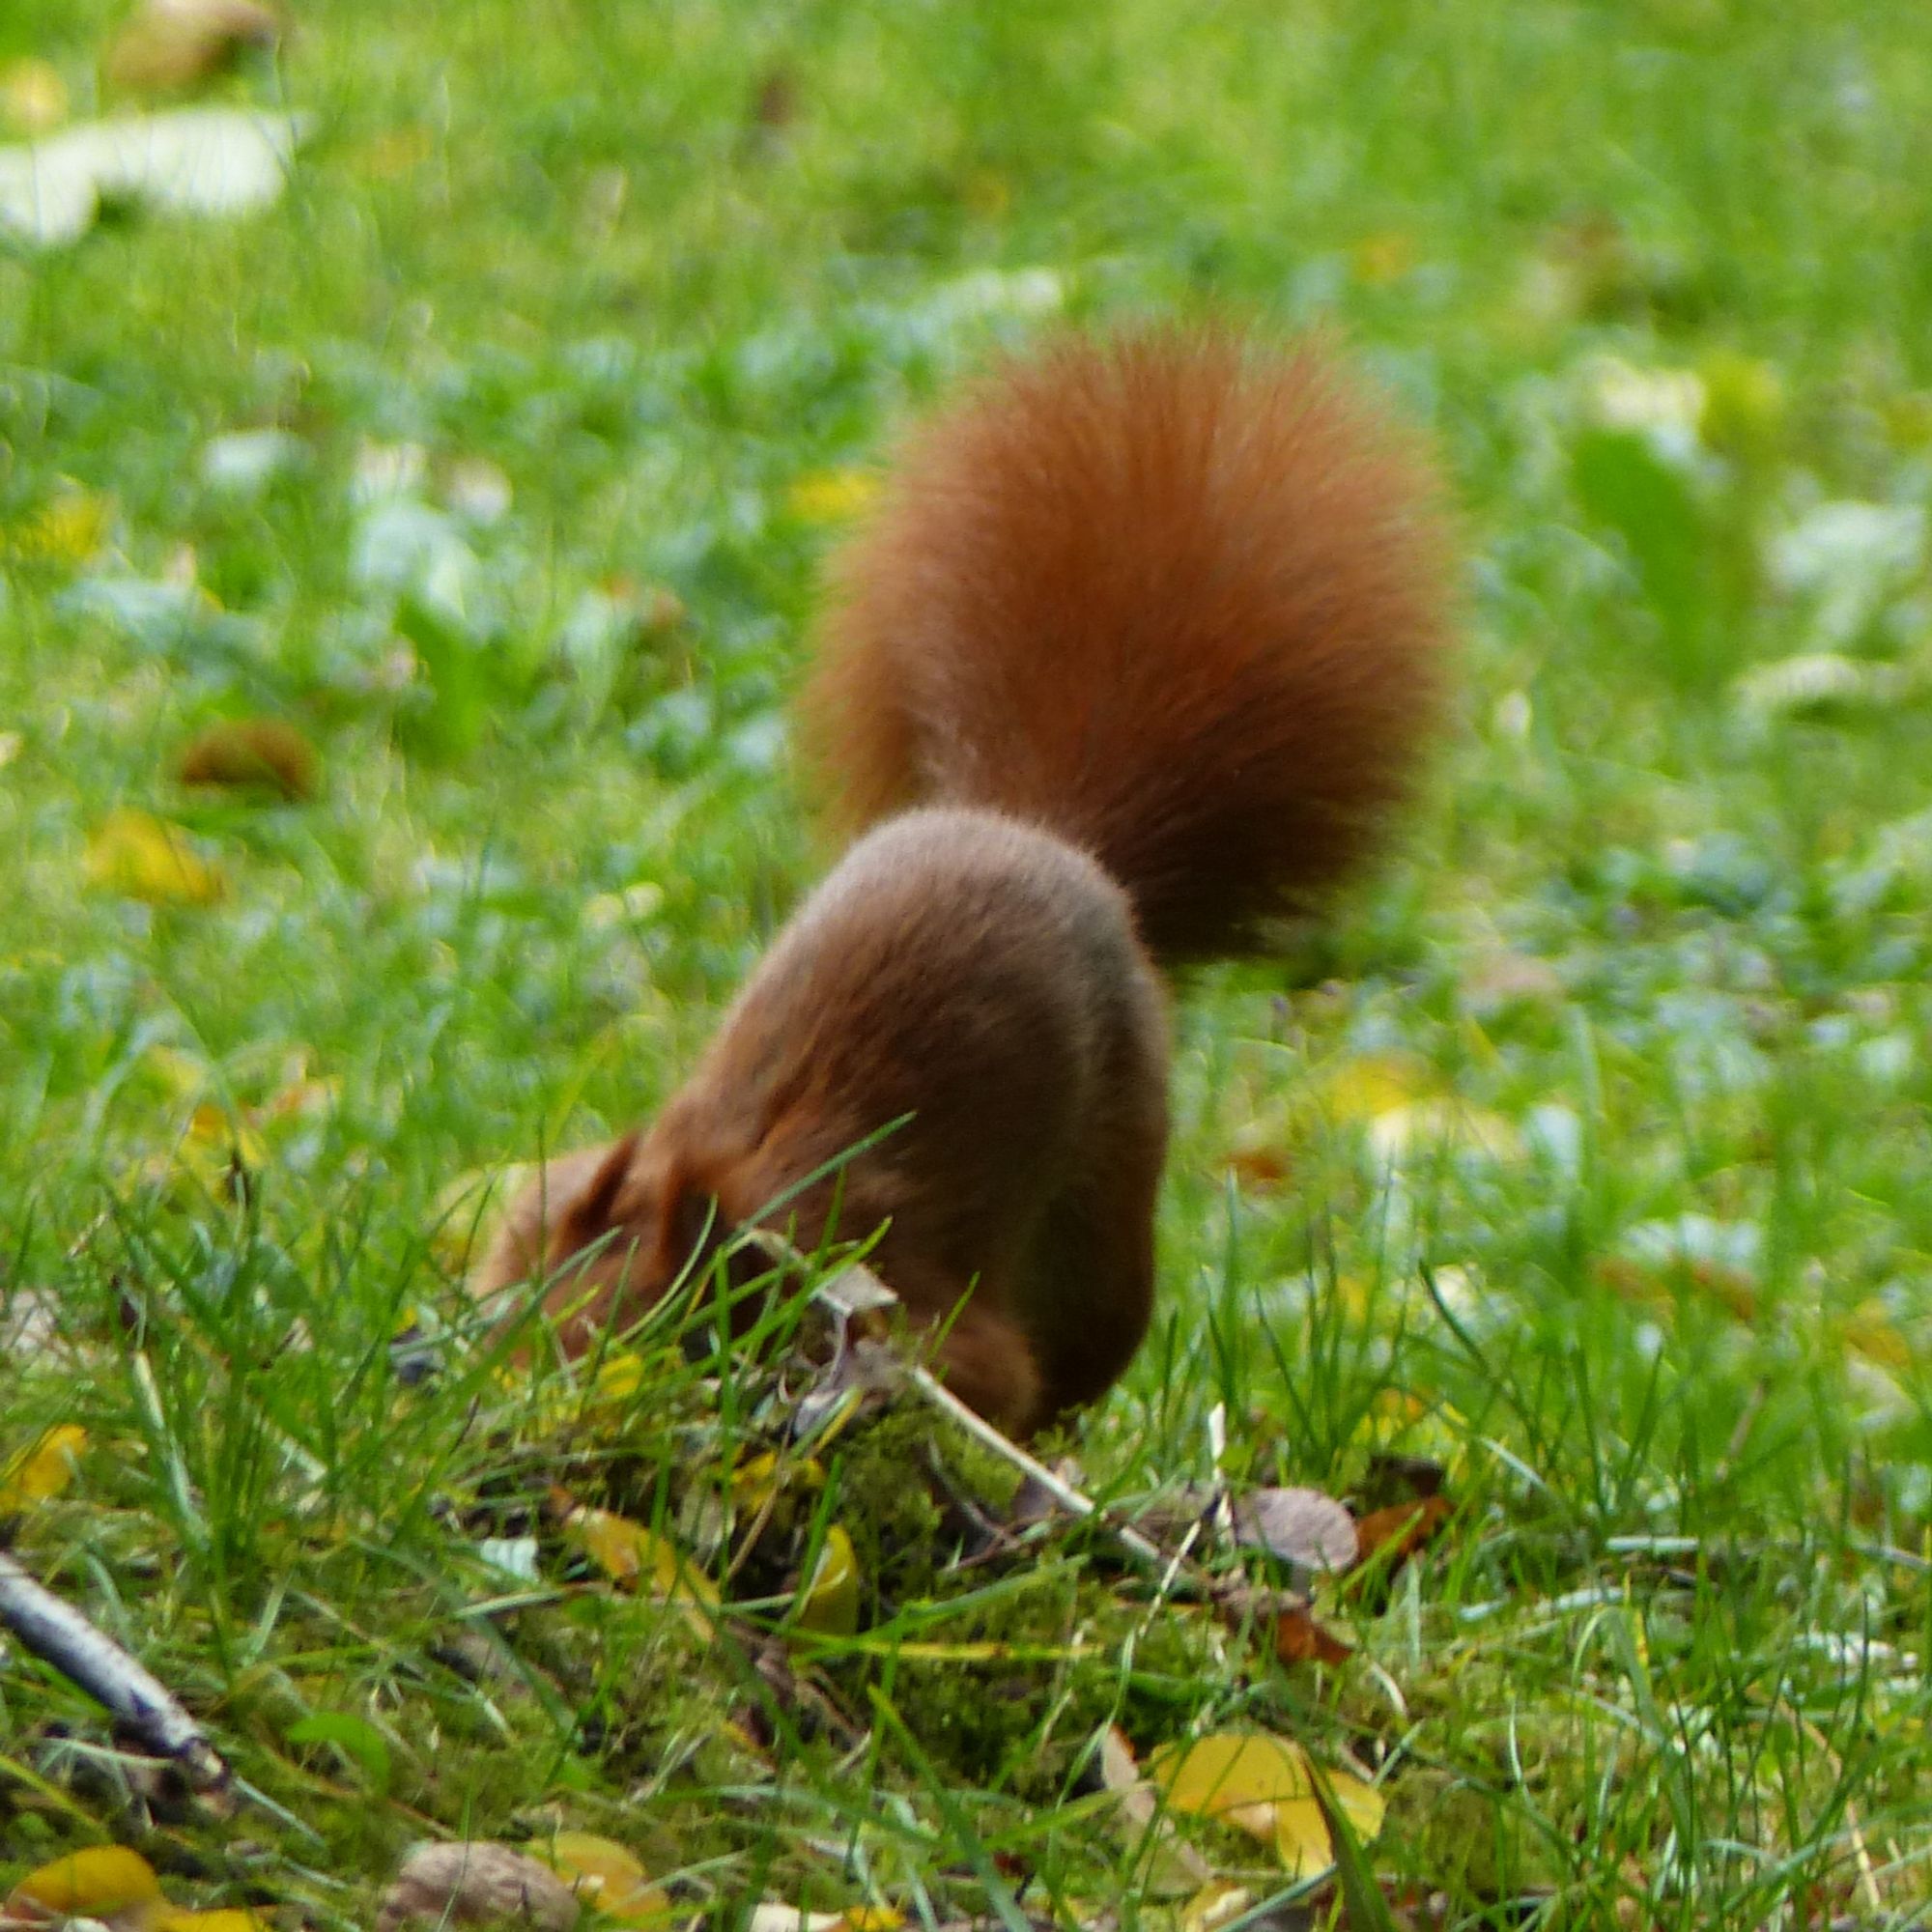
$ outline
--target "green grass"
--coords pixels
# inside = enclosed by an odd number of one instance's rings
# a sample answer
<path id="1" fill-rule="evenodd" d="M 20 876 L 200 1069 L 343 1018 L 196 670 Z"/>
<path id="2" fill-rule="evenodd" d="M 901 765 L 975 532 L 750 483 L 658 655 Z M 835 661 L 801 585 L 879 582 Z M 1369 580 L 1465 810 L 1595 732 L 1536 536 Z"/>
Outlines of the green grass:
<path id="1" fill-rule="evenodd" d="M 1176 1923 L 1077 1768 L 1096 1722 L 1117 1714 L 1142 1749 L 1213 1724 L 1264 1724 L 1378 1776 L 1390 1816 L 1367 1856 L 1403 1923 L 1625 1927 L 1917 1922 L 1925 1909 L 1932 1384 L 1927 610 L 1932 54 L 1918 8 L 1647 4 L 950 8 L 327 1 L 280 63 L 223 91 L 315 116 L 286 199 L 233 225 L 119 216 L 57 256 L 0 255 L 0 1459 L 61 1424 L 89 1432 L 73 1484 L 15 1521 L 14 1548 L 177 1686 L 264 1800 L 228 1828 L 130 1792 L 97 1710 L 16 1650 L 0 1648 L 0 1884 L 80 1843 L 140 1844 L 178 1897 L 362 1925 L 403 1845 L 428 1833 L 525 1838 L 561 1823 L 619 1837 L 720 1924 L 753 1898 L 886 1903 L 931 1924 L 974 1911 Z M 1393 1581 L 1322 1593 L 1356 1659 L 1288 1670 L 1068 1535 L 1014 1572 L 950 1573 L 945 1537 L 880 1500 L 904 1442 L 853 1442 L 786 1526 L 794 1557 L 849 1522 L 878 1633 L 794 1650 L 858 1732 L 805 1717 L 680 1613 L 585 1580 L 532 1505 L 554 1476 L 681 1537 L 708 1520 L 764 1384 L 654 1353 L 647 1403 L 497 1380 L 465 1322 L 455 1179 L 647 1114 L 815 867 L 782 732 L 830 522 L 798 486 L 862 467 L 945 381 L 1050 319 L 1219 310 L 1338 327 L 1438 440 L 1464 509 L 1469 563 L 1463 723 L 1406 851 L 1296 970 L 1212 975 L 1186 1001 L 1157 1334 L 1080 1445 L 1091 1487 L 1132 1505 L 1208 1476 L 1207 1410 L 1226 1405 L 1234 1474 L 1376 1501 L 1386 1454 L 1440 1464 L 1459 1515 Z M 186 793 L 170 772 L 197 729 L 253 714 L 296 721 L 321 752 L 321 793 L 299 806 Z M 86 882 L 89 846 L 117 807 L 173 822 L 227 882 L 217 903 L 152 905 Z M 50 60 L 84 114 L 116 7 L 16 0 L 0 13 L 0 61 Z M 296 455 L 256 489 L 208 477 L 211 439 L 277 427 Z M 1763 668 L 1828 652 L 1836 703 L 1789 703 Z M 901 1637 L 1028 1648 L 990 1665 L 892 1659 Z M 439 1338 L 439 1376 L 404 1386 L 389 1343 L 411 1319 Z M 475 1539 L 536 1532 L 536 1585 L 485 1568 Z M 1851 500 L 1893 509 L 1890 558 L 1819 511 Z M 421 448 L 422 481 L 385 506 L 366 479 L 401 444 Z M 1264 1897 L 1254 1846 L 1210 1845 Z"/>

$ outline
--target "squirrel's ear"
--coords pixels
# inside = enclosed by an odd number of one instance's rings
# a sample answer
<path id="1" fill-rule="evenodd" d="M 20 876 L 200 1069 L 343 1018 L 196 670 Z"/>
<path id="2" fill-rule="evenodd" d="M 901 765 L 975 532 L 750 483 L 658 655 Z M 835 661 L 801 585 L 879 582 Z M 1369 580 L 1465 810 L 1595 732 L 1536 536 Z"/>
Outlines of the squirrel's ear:
<path id="1" fill-rule="evenodd" d="M 691 1166 L 675 1158 L 661 1179 L 659 1191 L 661 1260 L 667 1281 L 680 1276 L 697 1254 L 701 1245 L 711 1249 L 722 1236 L 712 1191 Z"/>
<path id="2" fill-rule="evenodd" d="M 612 1143 L 583 1186 L 562 1205 L 557 1216 L 554 1253 L 565 1259 L 593 1244 L 618 1223 L 618 1201 L 631 1175 L 639 1136 L 635 1129 Z"/>

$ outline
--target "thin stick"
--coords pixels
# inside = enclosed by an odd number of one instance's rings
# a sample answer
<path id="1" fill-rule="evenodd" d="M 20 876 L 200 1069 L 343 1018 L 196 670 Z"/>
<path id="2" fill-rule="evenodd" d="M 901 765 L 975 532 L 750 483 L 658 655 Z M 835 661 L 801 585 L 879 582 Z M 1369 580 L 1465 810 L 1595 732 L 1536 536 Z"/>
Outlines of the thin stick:
<path id="1" fill-rule="evenodd" d="M 179 1765 L 191 1786 L 216 1801 L 232 1801 L 233 1773 L 182 1704 L 142 1663 L 28 1573 L 14 1557 L 0 1550 L 0 1625 L 11 1631 L 28 1652 L 45 1662 L 98 1700 L 150 1748 Z"/>
<path id="2" fill-rule="evenodd" d="M 909 1378 L 923 1396 L 983 1446 L 1011 1463 L 1043 1489 L 1063 1508 L 1078 1518 L 1098 1520 L 1142 1565 L 1158 1571 L 1167 1569 L 1171 1558 L 1138 1530 L 1112 1520 L 1097 1502 L 1070 1487 L 946 1389 L 930 1372 L 915 1365 L 909 1369 Z"/>

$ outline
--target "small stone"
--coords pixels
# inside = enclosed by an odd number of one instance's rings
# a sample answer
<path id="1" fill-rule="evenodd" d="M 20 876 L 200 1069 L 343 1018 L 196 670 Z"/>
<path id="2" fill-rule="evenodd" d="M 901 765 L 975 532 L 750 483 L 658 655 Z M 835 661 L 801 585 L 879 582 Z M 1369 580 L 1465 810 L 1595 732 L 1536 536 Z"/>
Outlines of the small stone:
<path id="1" fill-rule="evenodd" d="M 580 1915 L 580 1901 L 568 1886 L 546 1865 L 508 1845 L 492 1841 L 461 1841 L 450 1843 L 420 1842 L 408 1853 L 384 1897 L 376 1923 L 378 1932 L 396 1932 L 405 1924 L 452 1925 L 516 1924 L 538 1928 L 538 1932 L 570 1932 Z"/>

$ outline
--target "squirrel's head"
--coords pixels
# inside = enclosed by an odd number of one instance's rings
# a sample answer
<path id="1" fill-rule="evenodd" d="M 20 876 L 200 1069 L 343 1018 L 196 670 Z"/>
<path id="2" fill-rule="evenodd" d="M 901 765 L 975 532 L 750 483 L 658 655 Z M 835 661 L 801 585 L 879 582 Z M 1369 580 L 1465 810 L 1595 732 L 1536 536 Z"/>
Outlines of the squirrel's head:
<path id="1" fill-rule="evenodd" d="M 683 1164 L 652 1149 L 647 1138 L 635 1131 L 611 1143 L 549 1160 L 514 1201 L 475 1280 L 476 1293 L 494 1302 L 518 1282 L 544 1282 L 543 1305 L 566 1355 L 580 1355 L 607 1331 L 627 1327 L 650 1310 L 703 1259 L 701 1251 L 722 1236 L 711 1194 Z"/>

